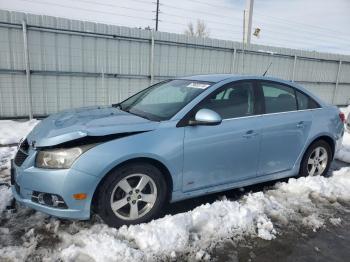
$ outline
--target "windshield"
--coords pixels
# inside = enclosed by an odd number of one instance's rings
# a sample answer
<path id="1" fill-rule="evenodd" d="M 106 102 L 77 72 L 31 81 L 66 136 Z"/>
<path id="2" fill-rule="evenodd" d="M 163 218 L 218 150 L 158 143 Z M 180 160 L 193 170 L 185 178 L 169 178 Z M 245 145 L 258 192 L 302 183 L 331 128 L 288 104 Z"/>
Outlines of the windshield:
<path id="1" fill-rule="evenodd" d="M 213 83 L 209 82 L 188 80 L 169 80 L 171 81 L 162 82 L 150 87 L 131 97 L 118 105 L 121 110 L 155 121 L 167 120 L 174 116 L 181 109 Z"/>

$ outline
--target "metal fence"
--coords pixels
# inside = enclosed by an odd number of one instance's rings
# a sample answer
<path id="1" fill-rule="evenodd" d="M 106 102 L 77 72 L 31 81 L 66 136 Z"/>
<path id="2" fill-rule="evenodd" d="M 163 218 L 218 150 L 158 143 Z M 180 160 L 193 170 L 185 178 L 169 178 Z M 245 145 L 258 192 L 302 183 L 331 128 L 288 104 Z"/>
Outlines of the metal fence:
<path id="1" fill-rule="evenodd" d="M 338 105 L 348 104 L 350 97 L 350 56 L 312 52 L 258 45 L 243 46 L 242 43 L 205 38 L 199 38 L 176 34 L 143 30 L 46 16 L 41 16 L 0 10 L 0 118 L 47 115 L 64 109 L 84 106 L 108 104 L 119 101 L 157 81 L 177 76 L 212 73 L 262 74 L 272 62 L 268 75 L 299 82 L 325 100 Z"/>

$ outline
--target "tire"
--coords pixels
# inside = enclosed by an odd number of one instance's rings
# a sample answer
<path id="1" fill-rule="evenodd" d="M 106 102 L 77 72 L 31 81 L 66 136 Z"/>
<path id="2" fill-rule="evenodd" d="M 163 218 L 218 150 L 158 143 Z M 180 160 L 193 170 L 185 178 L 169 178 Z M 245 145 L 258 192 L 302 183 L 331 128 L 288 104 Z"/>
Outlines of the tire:
<path id="1" fill-rule="evenodd" d="M 323 176 L 327 175 L 333 157 L 332 152 L 330 145 L 326 141 L 322 140 L 318 140 L 311 144 L 305 153 L 302 160 L 301 165 L 300 172 L 300 176 L 316 176 L 318 175 Z"/>
<path id="2" fill-rule="evenodd" d="M 167 186 L 163 176 L 159 169 L 152 165 L 147 163 L 135 163 L 123 166 L 112 171 L 103 182 L 99 188 L 97 203 L 97 212 L 106 224 L 112 227 L 119 227 L 123 225 L 129 225 L 143 223 L 150 221 L 158 215 L 165 202 L 167 194 Z"/>

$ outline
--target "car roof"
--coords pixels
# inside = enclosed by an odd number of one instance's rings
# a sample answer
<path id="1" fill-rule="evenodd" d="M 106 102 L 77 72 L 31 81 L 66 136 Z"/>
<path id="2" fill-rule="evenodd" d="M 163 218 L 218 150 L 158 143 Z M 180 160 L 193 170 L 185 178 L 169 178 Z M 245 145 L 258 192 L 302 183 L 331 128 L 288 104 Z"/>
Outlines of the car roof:
<path id="1" fill-rule="evenodd" d="M 195 75 L 183 77 L 180 77 L 180 79 L 192 80 L 201 81 L 205 81 L 212 82 L 216 83 L 222 81 L 226 79 L 235 77 L 239 77 L 239 75 L 229 74 L 207 74 L 203 75 Z"/>
<path id="2" fill-rule="evenodd" d="M 264 76 L 249 75 L 231 74 L 205 74 L 201 75 L 195 75 L 183 77 L 179 77 L 178 79 L 192 80 L 199 81 L 204 81 L 216 83 L 226 80 L 230 80 L 235 81 L 233 80 L 249 79 L 253 79 L 270 80 L 284 83 L 288 83 L 289 82 L 285 80 L 272 77 Z"/>
<path id="3" fill-rule="evenodd" d="M 218 83 L 222 81 L 228 81 L 245 80 L 243 79 L 250 80 L 266 80 L 289 85 L 302 91 L 310 96 L 317 101 L 320 105 L 325 105 L 325 103 L 313 93 L 296 83 L 288 80 L 285 80 L 273 77 L 265 76 L 250 75 L 230 74 L 204 74 L 202 75 L 195 75 L 183 77 L 179 77 L 178 79 L 181 79 L 197 81 L 205 81 L 209 82 Z"/>

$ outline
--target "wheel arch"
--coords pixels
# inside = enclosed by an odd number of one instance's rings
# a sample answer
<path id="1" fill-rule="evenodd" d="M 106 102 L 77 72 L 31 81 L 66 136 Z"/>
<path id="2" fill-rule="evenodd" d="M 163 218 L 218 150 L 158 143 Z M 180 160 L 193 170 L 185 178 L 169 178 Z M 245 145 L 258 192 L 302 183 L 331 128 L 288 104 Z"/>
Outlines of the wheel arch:
<path id="1" fill-rule="evenodd" d="M 331 135 L 326 134 L 322 134 L 310 140 L 310 143 L 306 146 L 304 151 L 302 153 L 299 162 L 299 166 L 298 171 L 299 175 L 301 173 L 303 160 L 305 156 L 305 155 L 309 149 L 315 142 L 320 141 L 324 141 L 330 146 L 331 150 L 331 155 L 332 153 L 331 159 L 334 159 L 335 151 L 335 147 L 336 143 L 334 139 Z"/>
<path id="2" fill-rule="evenodd" d="M 173 180 L 170 172 L 166 165 L 160 161 L 156 159 L 148 157 L 138 157 L 130 159 L 129 159 L 119 163 L 107 172 L 102 178 L 99 182 L 95 189 L 92 199 L 92 201 L 91 205 L 93 210 L 95 210 L 97 203 L 97 199 L 99 191 L 99 189 L 101 185 L 110 174 L 115 170 L 125 165 L 129 165 L 135 163 L 147 163 L 152 165 L 156 167 L 160 170 L 164 177 L 167 185 L 167 197 L 166 201 L 169 202 L 171 198 L 171 194 L 173 190 Z"/>
<path id="3" fill-rule="evenodd" d="M 313 139 L 306 148 L 306 149 L 303 155 L 305 154 L 311 145 L 317 141 L 323 140 L 323 141 L 327 142 L 330 146 L 331 147 L 332 159 L 334 159 L 335 151 L 335 147 L 336 143 L 334 139 L 329 135 L 327 135 L 323 134 Z"/>

